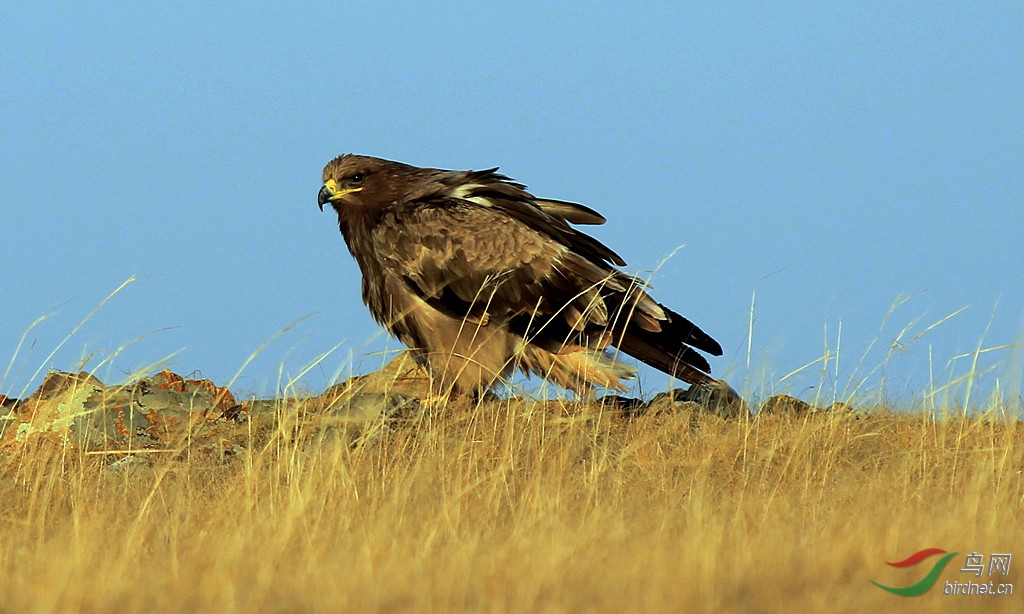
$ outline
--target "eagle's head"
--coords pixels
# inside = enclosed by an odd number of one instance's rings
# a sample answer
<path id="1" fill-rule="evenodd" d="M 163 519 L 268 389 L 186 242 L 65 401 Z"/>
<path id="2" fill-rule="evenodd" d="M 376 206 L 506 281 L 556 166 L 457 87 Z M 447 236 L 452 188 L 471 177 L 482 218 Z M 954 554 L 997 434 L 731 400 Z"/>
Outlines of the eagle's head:
<path id="1" fill-rule="evenodd" d="M 325 166 L 323 173 L 323 185 L 318 194 L 318 205 L 322 211 L 325 204 L 330 203 L 340 215 L 347 211 L 367 210 L 389 205 L 395 203 L 407 194 L 411 182 L 415 181 L 424 170 L 401 163 L 365 156 L 346 154 L 334 159 Z"/>

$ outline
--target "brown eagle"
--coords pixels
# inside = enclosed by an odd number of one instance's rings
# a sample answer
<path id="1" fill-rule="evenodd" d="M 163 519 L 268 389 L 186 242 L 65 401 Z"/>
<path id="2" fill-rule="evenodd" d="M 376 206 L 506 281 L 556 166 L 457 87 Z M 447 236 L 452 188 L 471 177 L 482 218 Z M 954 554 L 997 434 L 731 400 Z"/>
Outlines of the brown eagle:
<path id="1" fill-rule="evenodd" d="M 713 383 L 708 362 L 696 349 L 719 357 L 722 346 L 690 321 L 653 300 L 645 291 L 646 283 L 615 268 L 626 263 L 605 245 L 569 224 L 603 224 L 606 218 L 584 205 L 534 197 L 520 184 L 492 169 L 479 171 L 452 171 L 418 167 L 372 157 L 346 154 L 327 163 L 317 204 L 330 204 L 337 213 L 341 232 L 362 273 L 362 297 L 375 319 L 400 340 L 430 370 L 441 394 L 478 394 L 519 368 L 579 393 L 596 386 L 624 390 L 622 380 L 633 377 L 636 371 L 615 361 L 610 346 L 679 379 L 699 386 Z"/>

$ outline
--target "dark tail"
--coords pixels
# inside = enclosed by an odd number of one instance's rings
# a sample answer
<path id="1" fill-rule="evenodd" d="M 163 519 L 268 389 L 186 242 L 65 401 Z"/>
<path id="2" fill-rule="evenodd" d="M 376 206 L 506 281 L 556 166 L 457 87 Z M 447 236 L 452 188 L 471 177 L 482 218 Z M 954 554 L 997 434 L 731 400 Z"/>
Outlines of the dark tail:
<path id="1" fill-rule="evenodd" d="M 723 352 L 719 343 L 686 318 L 661 305 L 669 320 L 660 322 L 662 330 L 658 332 L 651 332 L 632 324 L 628 325 L 619 338 L 615 339 L 614 345 L 623 352 L 665 373 L 691 384 L 705 385 L 715 383 L 715 379 L 710 376 L 710 366 L 707 360 L 695 350 L 700 350 L 715 356 L 721 356 Z"/>

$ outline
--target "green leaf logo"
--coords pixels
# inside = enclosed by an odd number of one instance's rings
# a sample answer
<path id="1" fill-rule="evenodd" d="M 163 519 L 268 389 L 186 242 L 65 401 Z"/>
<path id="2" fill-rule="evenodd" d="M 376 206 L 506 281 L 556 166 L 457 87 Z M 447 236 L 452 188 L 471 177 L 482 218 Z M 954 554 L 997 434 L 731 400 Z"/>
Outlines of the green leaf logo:
<path id="1" fill-rule="evenodd" d="M 921 595 L 930 590 L 947 564 L 959 552 L 951 552 L 939 559 L 928 573 L 920 581 L 905 587 L 891 587 L 880 584 L 872 580 L 871 582 L 880 588 L 897 595 L 911 597 Z M 929 548 L 917 552 L 902 561 L 894 563 L 886 563 L 892 566 L 903 567 L 915 565 L 931 555 L 945 553 L 945 551 L 937 548 Z"/>

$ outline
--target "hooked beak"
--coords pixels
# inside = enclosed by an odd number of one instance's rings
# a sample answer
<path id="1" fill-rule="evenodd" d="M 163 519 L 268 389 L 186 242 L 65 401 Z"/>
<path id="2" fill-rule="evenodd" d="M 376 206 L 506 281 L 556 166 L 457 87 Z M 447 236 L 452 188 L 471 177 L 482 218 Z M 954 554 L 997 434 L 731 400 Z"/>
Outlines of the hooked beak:
<path id="1" fill-rule="evenodd" d="M 344 189 L 339 189 L 337 182 L 332 179 L 327 181 L 318 193 L 318 204 L 321 211 L 326 203 L 332 203 L 339 200 L 350 193 L 361 191 L 363 187 Z"/>

